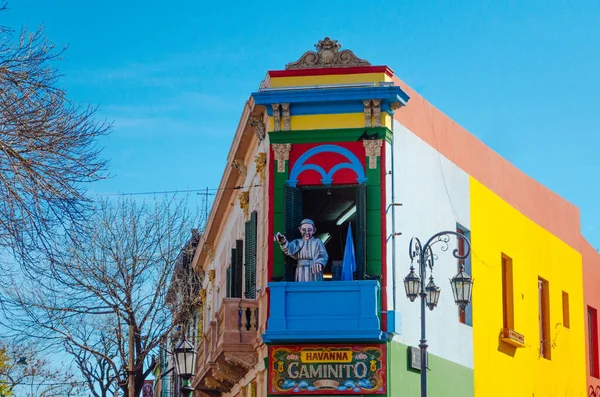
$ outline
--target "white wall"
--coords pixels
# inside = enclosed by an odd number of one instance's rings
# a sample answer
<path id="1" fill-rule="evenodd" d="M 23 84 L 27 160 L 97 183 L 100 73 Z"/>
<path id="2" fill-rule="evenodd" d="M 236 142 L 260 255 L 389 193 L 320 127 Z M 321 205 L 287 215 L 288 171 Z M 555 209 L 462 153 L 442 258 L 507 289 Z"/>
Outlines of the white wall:
<path id="1" fill-rule="evenodd" d="M 388 182 L 393 182 L 393 202 L 403 205 L 389 209 L 387 223 L 388 236 L 393 232 L 392 227 L 403 235 L 388 239 L 387 261 L 388 265 L 388 308 L 394 310 L 392 274 L 394 270 L 396 287 L 395 295 L 396 311 L 400 313 L 402 322 L 400 333 L 395 339 L 409 345 L 418 346 L 420 338 L 420 307 L 419 298 L 411 303 L 405 296 L 403 279 L 409 272 L 410 260 L 408 253 L 409 241 L 414 235 L 424 244 L 431 235 L 444 230 L 455 231 L 457 222 L 470 231 L 469 176 L 398 122 L 394 121 L 393 161 L 388 161 L 387 170 L 394 170 Z M 449 281 L 457 272 L 457 261 L 451 254 L 456 245 L 456 238 L 452 237 L 448 251 L 441 251 L 440 243 L 433 247 L 434 253 L 438 255 L 433 274 L 436 284 L 442 288 L 438 306 L 432 311 L 426 309 L 428 352 L 473 369 L 472 327 L 459 323 L 458 309 L 454 301 Z M 388 205 L 392 202 L 392 195 L 388 192 Z M 441 135 L 445 131 L 435 131 Z"/>

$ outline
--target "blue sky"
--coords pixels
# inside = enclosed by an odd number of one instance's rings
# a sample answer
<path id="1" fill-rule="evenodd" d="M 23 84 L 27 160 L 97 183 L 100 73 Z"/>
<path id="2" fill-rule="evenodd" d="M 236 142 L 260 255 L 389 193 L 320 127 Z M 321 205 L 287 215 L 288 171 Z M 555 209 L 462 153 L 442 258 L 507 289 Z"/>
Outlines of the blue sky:
<path id="1" fill-rule="evenodd" d="M 12 0 L 1 21 L 13 27 L 45 25 L 47 36 L 57 44 L 70 46 L 59 66 L 64 75 L 62 83 L 73 100 L 101 105 L 99 115 L 115 122 L 113 133 L 103 140 L 114 177 L 93 187 L 93 193 L 133 192 L 217 188 L 225 165 L 226 156 L 244 104 L 269 69 L 281 69 L 327 35 L 373 64 L 390 66 L 397 75 L 435 105 L 522 170 L 581 208 L 582 232 L 594 246 L 600 248 L 600 211 L 598 207 L 600 164 L 600 136 L 597 132 L 600 121 L 597 94 L 600 90 L 600 2 L 596 0 L 448 1 L 439 0 L 294 2 L 108 1 L 99 3 L 72 1 Z"/>

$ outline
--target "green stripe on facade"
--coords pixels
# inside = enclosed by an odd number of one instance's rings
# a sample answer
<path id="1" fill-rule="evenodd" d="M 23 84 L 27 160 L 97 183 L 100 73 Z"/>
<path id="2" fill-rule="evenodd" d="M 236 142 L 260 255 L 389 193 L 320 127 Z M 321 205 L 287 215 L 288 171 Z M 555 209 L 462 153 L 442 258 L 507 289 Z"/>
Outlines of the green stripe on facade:
<path id="1" fill-rule="evenodd" d="M 472 369 L 463 366 L 431 354 L 428 354 L 428 370 L 427 377 L 428 397 L 442 397 L 451 396 L 470 397 L 474 396 L 474 373 Z M 399 397 L 414 397 L 420 395 L 420 372 L 409 367 L 408 346 L 392 340 L 389 344 L 387 362 L 388 360 L 388 396 Z"/>
<path id="2" fill-rule="evenodd" d="M 391 144 L 392 140 L 392 131 L 385 127 L 373 127 L 369 128 L 337 129 L 309 130 L 274 131 L 269 132 L 269 140 L 271 144 L 286 143 L 301 143 L 334 142 L 348 142 L 357 141 L 360 136 L 365 132 L 371 136 L 376 133 L 378 139 L 383 139 Z"/>

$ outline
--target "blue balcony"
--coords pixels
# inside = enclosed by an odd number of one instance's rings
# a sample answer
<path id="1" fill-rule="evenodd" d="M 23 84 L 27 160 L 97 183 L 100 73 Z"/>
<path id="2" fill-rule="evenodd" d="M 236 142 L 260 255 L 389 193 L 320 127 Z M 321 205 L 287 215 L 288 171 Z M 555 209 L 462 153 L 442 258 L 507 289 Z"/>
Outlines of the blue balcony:
<path id="1" fill-rule="evenodd" d="M 344 342 L 377 342 L 385 340 L 385 334 L 381 330 L 378 314 L 379 309 L 380 289 L 379 282 L 374 280 L 358 280 L 354 281 L 308 282 L 279 282 L 269 283 L 270 295 L 270 312 L 267 329 L 262 339 L 268 343 Z"/>

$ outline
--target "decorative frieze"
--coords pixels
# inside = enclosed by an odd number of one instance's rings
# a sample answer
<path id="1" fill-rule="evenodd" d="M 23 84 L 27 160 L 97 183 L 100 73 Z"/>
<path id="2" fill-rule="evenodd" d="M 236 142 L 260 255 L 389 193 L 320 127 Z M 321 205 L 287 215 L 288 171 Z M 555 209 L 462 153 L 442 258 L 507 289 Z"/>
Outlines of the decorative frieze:
<path id="1" fill-rule="evenodd" d="M 368 168 L 371 169 L 377 169 L 377 158 L 380 157 L 383 140 L 379 139 L 374 140 L 363 140 L 363 145 L 365 148 L 366 155 L 369 159 Z"/>
<path id="2" fill-rule="evenodd" d="M 371 127 L 381 127 L 381 100 L 377 99 L 375 100 L 363 100 L 364 110 L 364 119 L 366 128 Z"/>
<path id="3" fill-rule="evenodd" d="M 266 170 L 267 156 L 266 152 L 259 152 L 255 158 L 256 172 L 258 173 L 260 178 L 260 182 L 263 183 L 265 179 Z"/>
<path id="4" fill-rule="evenodd" d="M 280 104 L 272 104 L 273 114 L 273 118 L 274 126 L 273 130 L 276 131 L 280 131 L 281 126 L 280 119 Z"/>
<path id="5" fill-rule="evenodd" d="M 363 100 L 364 108 L 364 121 L 365 127 L 371 127 L 371 116 L 372 118 L 371 111 L 371 100 Z"/>
<path id="6" fill-rule="evenodd" d="M 375 127 L 380 127 L 381 125 L 381 113 L 380 115 L 381 107 L 381 100 L 372 100 L 373 123 L 374 128 Z"/>
<path id="7" fill-rule="evenodd" d="M 283 125 L 283 130 L 285 131 L 289 131 L 290 129 L 290 104 L 288 103 L 285 103 L 281 104 L 282 109 Z"/>
<path id="8" fill-rule="evenodd" d="M 344 67 L 362 67 L 372 65 L 367 61 L 359 58 L 350 50 L 340 50 L 342 46 L 337 40 L 332 40 L 328 37 L 325 37 L 324 40 L 320 40 L 315 46 L 317 51 L 307 51 L 295 62 L 287 64 L 285 68 L 287 70 L 320 68 L 333 67 L 337 68 Z"/>
<path id="9" fill-rule="evenodd" d="M 256 116 L 250 116 L 249 120 L 249 124 L 254 130 L 255 135 L 256 135 L 259 140 L 260 141 L 264 140 L 266 136 L 266 127 L 264 121 L 264 117 L 262 113 L 260 115 Z"/>
<path id="10" fill-rule="evenodd" d="M 242 210 L 243 210 L 245 218 L 246 217 L 247 217 L 249 213 L 249 191 L 245 191 L 247 192 L 240 192 L 238 195 L 239 205 Z"/>
<path id="11" fill-rule="evenodd" d="M 277 163 L 277 172 L 282 173 L 280 172 L 285 172 L 285 163 L 289 158 L 289 153 L 291 150 L 291 144 L 287 143 L 288 144 L 272 144 L 273 151 L 274 153 L 274 157 Z"/>

